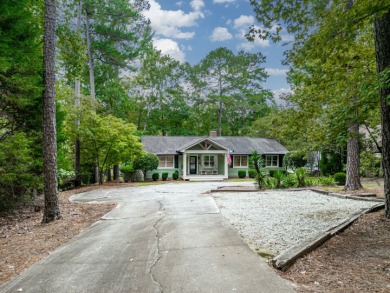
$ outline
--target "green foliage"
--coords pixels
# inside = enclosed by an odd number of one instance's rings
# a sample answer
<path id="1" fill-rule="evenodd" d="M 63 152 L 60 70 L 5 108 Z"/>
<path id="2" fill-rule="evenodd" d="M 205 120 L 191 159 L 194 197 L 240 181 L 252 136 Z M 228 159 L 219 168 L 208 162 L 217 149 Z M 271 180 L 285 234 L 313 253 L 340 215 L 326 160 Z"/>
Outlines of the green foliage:
<path id="1" fill-rule="evenodd" d="M 297 181 L 296 183 L 296 187 L 304 187 L 306 186 L 305 179 L 307 175 L 307 171 L 306 168 L 298 168 L 295 172 L 295 176 Z"/>
<path id="2" fill-rule="evenodd" d="M 342 172 L 339 172 L 334 174 L 334 179 L 338 186 L 339 185 L 345 185 L 346 181 L 346 173 Z"/>
<path id="3" fill-rule="evenodd" d="M 319 163 L 319 167 L 322 174 L 326 176 L 329 175 L 342 171 L 343 166 L 342 161 L 340 154 L 333 152 L 322 152 L 321 154 L 321 158 Z"/>
<path id="4" fill-rule="evenodd" d="M 153 181 L 157 181 L 158 180 L 160 175 L 158 174 L 160 173 L 153 173 L 152 176 Z"/>
<path id="5" fill-rule="evenodd" d="M 125 182 L 129 182 L 131 181 L 133 176 L 136 172 L 136 171 L 133 166 L 134 165 L 130 165 L 132 164 L 128 165 L 120 166 L 120 172 L 123 173 L 124 180 Z"/>
<path id="6" fill-rule="evenodd" d="M 332 176 L 327 176 L 329 177 L 319 177 L 319 184 L 322 186 L 332 186 L 336 185 L 336 182 Z"/>
<path id="7" fill-rule="evenodd" d="M 26 199 L 26 195 L 31 195 L 31 190 L 34 189 L 42 188 L 42 177 L 33 173 L 34 161 L 31 150 L 32 148 L 32 139 L 27 138 L 26 134 L 22 132 L 13 135 L 2 141 L 0 148 L 0 212 L 14 208 L 19 203 Z"/>
<path id="8" fill-rule="evenodd" d="M 162 180 L 165 181 L 167 180 L 169 173 L 168 172 L 164 172 L 163 174 L 162 172 Z"/>
<path id="9" fill-rule="evenodd" d="M 282 185 L 282 183 L 286 176 L 286 173 L 282 171 L 285 171 L 283 170 L 273 170 L 274 172 L 273 171 L 273 176 L 271 177 L 274 177 L 275 181 L 275 188 L 280 188 Z"/>
<path id="10" fill-rule="evenodd" d="M 246 170 L 238 170 L 238 177 L 241 178 L 245 178 L 246 176 Z"/>
<path id="11" fill-rule="evenodd" d="M 360 168 L 361 176 L 366 177 L 375 177 L 380 175 L 381 169 L 381 158 L 377 156 L 374 153 L 365 151 L 361 153 L 360 158 Z"/>
<path id="12" fill-rule="evenodd" d="M 143 152 L 141 155 L 137 156 L 133 163 L 135 169 L 140 170 L 142 170 L 145 177 L 147 171 L 151 171 L 157 169 L 157 168 L 159 164 L 159 159 L 157 155 L 151 153 Z"/>
<path id="13" fill-rule="evenodd" d="M 174 180 L 178 180 L 179 176 L 179 172 L 177 171 L 175 171 L 172 175 L 172 179 Z"/>
<path id="14" fill-rule="evenodd" d="M 291 152 L 285 155 L 283 159 L 284 161 L 284 165 L 289 169 L 290 169 L 294 170 L 298 168 L 303 167 L 307 164 L 306 153 L 303 151 L 294 151 L 296 152 Z"/>
<path id="15" fill-rule="evenodd" d="M 256 171 L 252 169 L 248 170 L 248 176 L 251 178 L 255 178 L 256 176 Z"/>
<path id="16" fill-rule="evenodd" d="M 250 159 L 250 163 L 251 167 L 255 170 L 256 174 L 255 179 L 258 185 L 259 189 L 265 188 L 266 186 L 265 177 L 266 179 L 267 172 L 263 169 L 264 163 L 264 161 L 261 155 L 256 152 L 258 151 L 253 151 L 251 156 Z"/>

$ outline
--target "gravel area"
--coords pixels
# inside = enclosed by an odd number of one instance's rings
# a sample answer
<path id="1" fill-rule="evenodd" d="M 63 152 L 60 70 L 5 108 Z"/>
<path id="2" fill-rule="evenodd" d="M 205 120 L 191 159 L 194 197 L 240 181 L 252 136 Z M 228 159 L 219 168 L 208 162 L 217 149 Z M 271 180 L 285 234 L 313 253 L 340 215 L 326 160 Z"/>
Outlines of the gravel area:
<path id="1" fill-rule="evenodd" d="M 272 255 L 276 255 L 284 251 L 294 245 L 308 238 L 318 234 L 338 221 L 362 209 L 371 207 L 377 204 L 377 202 L 371 202 L 345 199 L 323 195 L 307 190 L 301 191 L 272 191 L 245 193 L 240 192 L 224 193 L 214 193 L 213 196 L 221 212 L 239 232 L 244 239 L 253 249 L 267 251 Z"/>

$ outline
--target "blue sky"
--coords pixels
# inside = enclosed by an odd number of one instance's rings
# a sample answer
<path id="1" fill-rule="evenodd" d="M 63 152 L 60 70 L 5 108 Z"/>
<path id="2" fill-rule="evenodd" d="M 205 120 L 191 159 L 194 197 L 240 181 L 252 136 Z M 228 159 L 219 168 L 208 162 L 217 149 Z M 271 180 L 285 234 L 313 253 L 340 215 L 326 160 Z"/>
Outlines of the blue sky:
<path id="1" fill-rule="evenodd" d="M 169 55 L 175 59 L 192 64 L 198 63 L 211 51 L 220 47 L 226 47 L 236 53 L 240 50 L 251 52 L 261 52 L 268 58 L 264 66 L 270 76 L 264 87 L 273 91 L 276 96 L 289 90 L 289 86 L 286 81 L 286 73 L 287 67 L 281 65 L 285 48 L 281 43 L 275 44 L 269 41 L 258 39 L 252 43 L 246 40 L 244 36 L 252 24 L 257 25 L 252 8 L 248 0 L 194 0 L 190 1 L 170 0 L 149 0 L 151 7 L 149 11 L 144 14 L 150 19 L 152 28 L 154 32 L 154 46 L 164 54 Z M 289 42 L 293 37 L 286 34 L 282 35 L 282 39 Z"/>

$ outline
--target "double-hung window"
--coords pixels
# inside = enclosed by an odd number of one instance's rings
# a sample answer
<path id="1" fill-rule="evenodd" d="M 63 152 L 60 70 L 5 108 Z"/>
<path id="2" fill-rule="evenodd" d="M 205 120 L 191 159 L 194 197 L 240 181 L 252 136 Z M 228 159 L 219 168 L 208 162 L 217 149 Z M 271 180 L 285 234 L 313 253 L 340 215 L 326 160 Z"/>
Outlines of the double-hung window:
<path id="1" fill-rule="evenodd" d="M 173 168 L 174 166 L 174 156 L 159 156 L 159 168 Z"/>
<path id="2" fill-rule="evenodd" d="M 266 155 L 266 167 L 279 167 L 279 156 L 277 155 Z"/>
<path id="3" fill-rule="evenodd" d="M 203 166 L 207 168 L 210 167 L 214 167 L 215 163 L 215 159 L 214 155 L 204 155 L 203 158 Z"/>
<path id="4" fill-rule="evenodd" d="M 235 168 L 244 167 L 248 167 L 248 156 L 244 155 L 235 155 L 237 156 L 233 156 L 233 167 Z"/>

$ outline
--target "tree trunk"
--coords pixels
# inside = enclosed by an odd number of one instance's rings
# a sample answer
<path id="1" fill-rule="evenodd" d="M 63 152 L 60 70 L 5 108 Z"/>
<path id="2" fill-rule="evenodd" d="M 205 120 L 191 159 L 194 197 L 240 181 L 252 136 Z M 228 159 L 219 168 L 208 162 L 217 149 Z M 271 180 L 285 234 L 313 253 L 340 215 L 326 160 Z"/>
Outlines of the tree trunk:
<path id="1" fill-rule="evenodd" d="M 111 175 L 111 170 L 112 169 L 108 168 L 107 173 L 107 182 L 110 182 L 112 180 Z"/>
<path id="2" fill-rule="evenodd" d="M 390 93 L 390 88 L 388 84 L 387 87 L 383 87 L 380 91 L 381 118 L 382 130 L 382 161 L 384 177 L 385 212 L 385 217 L 390 218 L 390 106 L 388 100 Z M 377 71 L 380 75 L 384 71 L 390 69 L 390 10 L 385 15 L 380 18 L 376 19 L 374 25 L 375 41 L 376 53 Z"/>
<path id="3" fill-rule="evenodd" d="M 218 136 L 222 136 L 222 120 L 223 106 L 223 102 L 221 101 L 219 101 L 218 118 Z"/>
<path id="4" fill-rule="evenodd" d="M 61 218 L 58 197 L 57 164 L 56 121 L 56 108 L 55 85 L 55 66 L 56 32 L 56 0 L 45 0 L 45 12 L 44 35 L 44 83 L 43 112 L 43 128 L 44 184 L 45 206 L 43 218 L 44 223 L 50 222 Z"/>
<path id="5" fill-rule="evenodd" d="M 359 138 L 359 124 L 355 122 L 348 128 L 347 156 L 347 171 L 346 182 L 344 190 L 357 190 L 362 188 L 360 181 L 360 173 L 359 175 L 360 167 L 360 161 Z"/>
<path id="6" fill-rule="evenodd" d="M 91 36 L 90 25 L 89 11 L 86 9 L 86 30 L 87 46 L 88 56 L 89 66 L 90 86 L 90 94 L 94 101 L 95 99 L 95 89 L 94 70 L 94 62 L 92 50 Z"/>
<path id="7" fill-rule="evenodd" d="M 77 188 L 81 186 L 81 179 L 80 150 L 80 142 L 79 138 L 76 138 L 75 143 L 74 163 L 75 173 L 75 183 L 74 181 L 75 188 Z M 80 100 L 81 92 L 80 87 L 81 87 L 79 78 L 76 78 L 75 83 L 75 88 L 76 94 L 75 105 L 76 109 L 79 109 L 80 105 Z M 82 2 L 83 1 L 79 1 L 77 17 L 77 29 L 80 29 L 81 24 Z M 80 120 L 78 116 L 76 122 L 77 128 L 78 128 L 80 124 Z"/>
<path id="8" fill-rule="evenodd" d="M 90 20 L 89 15 L 90 13 L 86 7 L 86 31 L 87 45 L 88 57 L 89 65 L 90 85 L 90 95 L 94 101 L 96 100 L 95 89 L 94 68 L 94 62 L 92 48 L 91 32 L 90 27 Z M 95 168 L 95 182 L 100 182 L 99 169 L 97 166 L 97 162 Z"/>
<path id="9" fill-rule="evenodd" d="M 120 172 L 119 172 L 120 170 L 119 165 L 114 165 L 113 175 L 114 179 L 114 180 L 119 181 L 120 176 Z"/>

